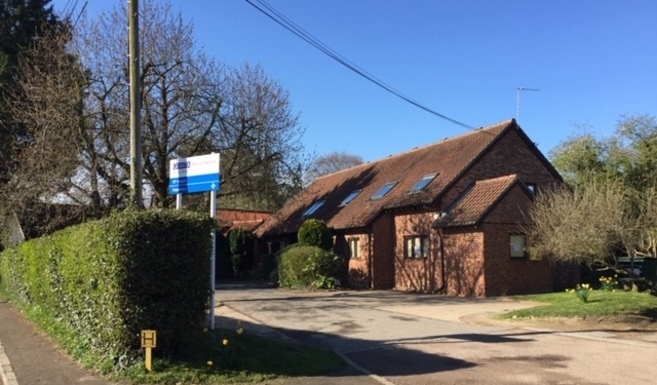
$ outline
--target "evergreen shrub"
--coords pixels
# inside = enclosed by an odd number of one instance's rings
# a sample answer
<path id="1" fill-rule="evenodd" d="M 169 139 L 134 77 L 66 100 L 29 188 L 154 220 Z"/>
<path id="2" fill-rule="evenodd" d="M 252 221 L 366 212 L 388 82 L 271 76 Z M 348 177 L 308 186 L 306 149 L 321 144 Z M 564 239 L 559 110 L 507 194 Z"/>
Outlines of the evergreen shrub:
<path id="1" fill-rule="evenodd" d="M 315 219 L 308 219 L 301 225 L 297 235 L 300 244 L 308 246 L 315 246 L 325 250 L 331 250 L 333 246 L 333 243 L 331 231 L 324 221 Z"/>
<path id="2" fill-rule="evenodd" d="M 300 246 L 289 248 L 281 252 L 278 271 L 280 286 L 294 288 L 334 288 L 336 279 L 339 278 L 341 266 L 341 258 L 334 253 L 315 246 Z"/>

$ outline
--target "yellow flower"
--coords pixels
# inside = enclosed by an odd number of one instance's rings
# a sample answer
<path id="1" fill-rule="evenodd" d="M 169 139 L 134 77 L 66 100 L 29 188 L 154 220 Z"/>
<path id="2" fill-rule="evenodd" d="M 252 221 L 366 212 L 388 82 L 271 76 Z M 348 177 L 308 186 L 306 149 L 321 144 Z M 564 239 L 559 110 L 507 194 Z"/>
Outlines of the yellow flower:
<path id="1" fill-rule="evenodd" d="M 203 330 L 204 333 L 207 333 L 208 332 L 208 328 L 206 327 L 204 327 Z"/>
<path id="2" fill-rule="evenodd" d="M 227 346 L 229 342 L 228 339 L 223 339 L 222 341 L 222 345 L 225 346 Z"/>
<path id="3" fill-rule="evenodd" d="M 239 335 L 243 334 L 244 330 L 244 329 L 240 327 L 240 329 L 239 327 L 236 331 L 238 335 Z"/>
<path id="4" fill-rule="evenodd" d="M 207 363 L 208 366 L 212 366 L 213 365 L 213 361 L 212 360 L 208 360 Z"/>

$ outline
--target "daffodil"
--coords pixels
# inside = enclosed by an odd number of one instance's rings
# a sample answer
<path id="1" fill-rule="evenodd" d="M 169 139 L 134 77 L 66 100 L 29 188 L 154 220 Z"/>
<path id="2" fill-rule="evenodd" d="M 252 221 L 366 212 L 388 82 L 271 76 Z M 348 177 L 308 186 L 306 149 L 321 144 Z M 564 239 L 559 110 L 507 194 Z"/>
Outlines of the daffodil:
<path id="1" fill-rule="evenodd" d="M 229 342 L 228 339 L 223 339 L 222 341 L 222 345 L 225 346 L 227 346 Z"/>
<path id="2" fill-rule="evenodd" d="M 208 360 L 207 363 L 208 366 L 212 366 L 213 365 L 213 361 L 212 360 Z"/>
<path id="3" fill-rule="evenodd" d="M 244 329 L 240 327 L 240 329 L 239 327 L 236 331 L 238 335 L 239 335 L 243 334 L 244 330 Z"/>

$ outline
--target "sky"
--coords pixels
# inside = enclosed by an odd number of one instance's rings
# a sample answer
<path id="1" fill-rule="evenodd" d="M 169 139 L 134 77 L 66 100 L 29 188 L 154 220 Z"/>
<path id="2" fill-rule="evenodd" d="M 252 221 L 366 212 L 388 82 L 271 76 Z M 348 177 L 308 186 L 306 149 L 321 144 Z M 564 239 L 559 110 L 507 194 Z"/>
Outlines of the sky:
<path id="1" fill-rule="evenodd" d="M 623 115 L 647 114 L 657 116 L 657 0 L 549 0 L 264 0 L 268 4 L 334 51 L 401 93 L 436 112 L 475 128 L 488 126 L 514 118 L 546 156 L 556 146 L 573 135 L 591 133 L 599 137 L 610 136 Z M 274 22 L 244 0 L 170 0 L 173 9 L 194 25 L 197 42 L 208 55 L 227 65 L 238 66 L 245 62 L 261 65 L 266 74 L 289 92 L 293 110 L 300 114 L 300 126 L 305 129 L 303 141 L 307 151 L 318 156 L 338 151 L 359 155 L 366 161 L 372 161 L 472 131 L 427 112 L 397 97 L 348 69 Z M 122 4 L 127 0 L 87 0 L 86 11 L 91 15 Z M 53 0 L 55 11 L 79 13 L 85 0 Z M 538 90 L 517 91 L 519 87 Z"/>

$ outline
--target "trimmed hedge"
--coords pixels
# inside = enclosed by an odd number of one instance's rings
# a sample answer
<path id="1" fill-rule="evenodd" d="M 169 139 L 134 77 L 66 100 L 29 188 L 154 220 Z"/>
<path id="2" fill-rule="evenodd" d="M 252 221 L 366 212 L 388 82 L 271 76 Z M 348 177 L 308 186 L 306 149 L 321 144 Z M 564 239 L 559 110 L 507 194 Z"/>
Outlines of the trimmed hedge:
<path id="1" fill-rule="evenodd" d="M 68 228 L 45 237 L 29 241 L 0 253 L 0 278 L 5 289 L 19 300 L 30 306 L 37 306 L 69 327 L 98 354 L 117 363 L 137 357 L 140 353 L 140 331 L 144 329 L 157 329 L 158 351 L 162 354 L 168 354 L 191 333 L 201 329 L 206 316 L 210 291 L 210 271 L 211 233 L 214 227 L 212 219 L 205 215 L 181 211 L 154 210 L 150 211 L 128 211 L 112 215 L 108 218 Z"/>
<path id="2" fill-rule="evenodd" d="M 280 260 L 278 265 L 279 281 L 280 286 L 284 287 L 299 288 L 335 288 L 335 282 L 339 277 L 341 266 L 341 259 L 338 255 L 315 246 L 310 246 L 301 245 L 288 248 L 281 253 Z"/>
<path id="3" fill-rule="evenodd" d="M 311 219 L 307 219 L 301 226 L 297 234 L 299 242 L 303 245 L 310 246 L 315 246 L 328 251 L 332 250 L 333 242 L 331 231 L 323 220 Z"/>

